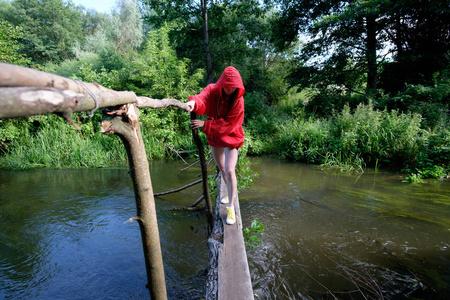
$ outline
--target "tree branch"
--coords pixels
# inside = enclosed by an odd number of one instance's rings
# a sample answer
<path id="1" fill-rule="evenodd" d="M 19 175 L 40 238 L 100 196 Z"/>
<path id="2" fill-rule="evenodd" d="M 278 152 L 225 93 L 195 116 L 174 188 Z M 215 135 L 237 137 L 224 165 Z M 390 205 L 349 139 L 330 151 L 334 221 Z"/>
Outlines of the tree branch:
<path id="1" fill-rule="evenodd" d="M 188 111 L 188 107 L 187 103 L 182 103 L 181 101 L 174 99 L 166 98 L 159 100 L 160 99 L 155 99 L 139 96 L 141 97 L 137 97 L 137 105 L 140 107 L 148 107 L 153 109 L 160 108 L 165 108 L 169 106 L 174 106 L 185 110 Z"/>
<path id="2" fill-rule="evenodd" d="M 96 107 L 95 101 L 91 96 L 67 89 L 63 90 L 54 88 L 38 87 L 0 87 L 0 119 L 9 118 L 16 118 L 51 113 L 71 113 L 91 110 Z M 111 90 L 96 94 L 98 102 L 98 107 L 107 107 L 136 102 L 136 95 L 132 92 L 117 92 Z"/>
<path id="3" fill-rule="evenodd" d="M 97 83 L 86 83 L 77 80 L 19 66 L 2 63 L 0 63 L 0 119 L 9 118 L 14 118 L 51 113 L 59 113 L 67 116 L 74 112 L 88 111 L 97 108 L 116 106 L 131 103 L 137 103 L 138 107 L 161 108 L 165 108 L 169 106 L 174 106 L 187 111 L 188 107 L 187 104 L 175 99 L 165 99 L 159 100 L 146 97 L 137 97 L 134 92 L 126 91 L 115 91 L 102 86 Z"/>
<path id="4" fill-rule="evenodd" d="M 178 192 L 185 189 L 200 183 L 202 182 L 202 179 L 200 179 L 196 181 L 179 188 L 172 190 L 164 192 L 159 193 L 155 193 L 154 196 L 160 196 L 169 194 L 173 193 Z"/>

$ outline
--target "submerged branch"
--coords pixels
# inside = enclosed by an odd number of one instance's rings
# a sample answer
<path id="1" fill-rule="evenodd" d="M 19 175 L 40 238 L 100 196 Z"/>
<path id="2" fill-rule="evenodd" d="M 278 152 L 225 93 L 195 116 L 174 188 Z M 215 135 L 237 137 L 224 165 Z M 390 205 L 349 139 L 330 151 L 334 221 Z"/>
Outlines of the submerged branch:
<path id="1" fill-rule="evenodd" d="M 299 200 L 303 201 L 310 204 L 314 205 L 321 208 L 329 210 L 334 210 L 329 207 L 325 205 L 312 200 L 308 200 L 303 198 L 299 198 Z"/>
<path id="2" fill-rule="evenodd" d="M 202 195 L 199 197 L 200 198 L 196 200 L 190 207 L 195 207 L 204 199 L 204 195 Z"/>
<path id="3" fill-rule="evenodd" d="M 155 193 L 154 196 L 160 196 L 169 194 L 173 193 L 178 192 L 185 189 L 200 183 L 202 182 L 202 179 L 196 181 L 186 185 L 177 189 L 172 190 L 164 192 L 159 193 Z"/>
<path id="4" fill-rule="evenodd" d="M 169 146 L 165 146 L 167 147 L 174 152 L 175 152 L 178 157 L 186 164 L 188 164 L 178 152 L 178 151 Z"/>
<path id="5" fill-rule="evenodd" d="M 177 175 L 178 175 L 182 172 L 187 170 L 197 164 L 200 163 L 200 160 L 197 160 L 197 161 L 186 167 L 180 170 Z"/>

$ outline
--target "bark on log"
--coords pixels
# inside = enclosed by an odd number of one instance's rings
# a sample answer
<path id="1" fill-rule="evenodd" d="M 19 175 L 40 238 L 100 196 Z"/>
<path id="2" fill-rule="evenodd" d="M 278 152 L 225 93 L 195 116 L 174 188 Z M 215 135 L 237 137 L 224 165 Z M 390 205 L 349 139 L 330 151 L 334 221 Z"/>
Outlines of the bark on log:
<path id="1" fill-rule="evenodd" d="M 220 174 L 217 178 L 218 185 L 217 188 L 216 206 L 214 212 L 215 216 L 213 224 L 213 228 L 210 236 L 207 241 L 208 255 L 208 262 L 206 284 L 206 289 L 205 298 L 208 300 L 214 300 L 218 299 L 218 292 L 219 284 L 218 280 L 219 274 L 219 260 L 220 254 L 223 248 L 223 242 L 224 228 L 223 222 L 220 216 L 220 204 L 222 185 L 224 185 L 224 182 Z"/>
<path id="2" fill-rule="evenodd" d="M 92 96 L 69 90 L 62 90 L 54 88 L 32 87 L 2 87 L 0 90 L 0 119 L 14 118 L 51 113 L 65 113 L 70 114 L 74 112 L 79 112 L 92 110 L 97 106 Z M 134 92 L 121 92 L 109 91 L 96 94 L 99 108 L 121 105 L 136 102 L 136 96 Z"/>
<path id="3" fill-rule="evenodd" d="M 0 119 L 23 117 L 42 114 L 53 113 L 70 114 L 74 112 L 88 111 L 97 108 L 116 106 L 131 103 L 137 103 L 139 107 L 161 108 L 165 108 L 169 106 L 174 106 L 188 111 L 187 104 L 175 99 L 154 99 L 146 97 L 137 97 L 134 92 L 126 91 L 122 91 L 118 92 L 102 86 L 97 83 L 87 83 L 53 74 L 18 66 L 2 63 L 0 63 Z"/>
<path id="4" fill-rule="evenodd" d="M 4 87 L 41 87 L 54 88 L 64 90 L 71 90 L 80 93 L 85 93 L 85 88 L 78 82 L 76 80 L 36 70 L 18 66 L 4 63 L 0 63 L 0 85 Z M 100 85 L 97 83 L 84 83 L 88 89 L 94 93 L 109 92 L 114 91 Z"/>
<path id="5" fill-rule="evenodd" d="M 159 99 L 155 99 L 139 96 L 141 97 L 137 97 L 137 103 L 138 107 L 148 107 L 153 109 L 160 108 L 166 108 L 170 106 L 174 106 L 182 109 L 186 111 L 188 111 L 189 107 L 188 108 L 187 103 L 183 103 L 178 100 L 174 99 L 165 98 L 160 100 Z"/>
<path id="6" fill-rule="evenodd" d="M 111 121 L 106 121 L 102 122 L 102 132 L 106 134 L 114 133 L 120 137 L 123 142 L 127 152 L 130 166 L 130 173 L 133 183 L 135 195 L 137 211 L 137 215 L 136 220 L 139 222 L 146 265 L 148 283 L 151 299 L 167 299 L 167 295 L 164 272 L 156 210 L 153 194 L 148 162 L 140 129 L 138 119 L 138 112 L 134 104 L 127 104 L 123 115 L 114 117 Z"/>
<path id="7" fill-rule="evenodd" d="M 123 91 L 118 92 L 111 90 L 94 93 L 97 101 L 97 105 L 91 94 L 84 91 L 78 92 L 68 89 L 62 89 L 43 87 L 0 87 L 0 115 L 0 119 L 23 117 L 51 113 L 69 113 L 87 111 L 97 108 L 109 107 L 138 102 L 138 107 L 163 108 L 174 106 L 186 110 L 188 109 L 187 104 L 174 99 L 164 99 L 160 100 L 144 97 L 136 97 L 135 92 Z M 140 101 L 141 98 L 146 98 L 146 101 Z M 4 84 L 0 80 L 0 86 Z"/>

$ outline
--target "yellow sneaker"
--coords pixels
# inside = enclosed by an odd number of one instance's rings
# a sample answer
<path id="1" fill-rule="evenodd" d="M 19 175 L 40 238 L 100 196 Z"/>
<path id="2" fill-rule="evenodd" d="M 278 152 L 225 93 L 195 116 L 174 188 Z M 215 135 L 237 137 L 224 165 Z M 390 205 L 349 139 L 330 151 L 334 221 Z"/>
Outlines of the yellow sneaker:
<path id="1" fill-rule="evenodd" d="M 226 196 L 223 198 L 222 198 L 220 202 L 223 204 L 225 204 L 229 203 L 228 195 Z"/>
<path id="2" fill-rule="evenodd" d="M 227 216 L 226 223 L 229 225 L 231 225 L 235 223 L 236 222 L 235 211 L 234 207 L 227 207 Z"/>

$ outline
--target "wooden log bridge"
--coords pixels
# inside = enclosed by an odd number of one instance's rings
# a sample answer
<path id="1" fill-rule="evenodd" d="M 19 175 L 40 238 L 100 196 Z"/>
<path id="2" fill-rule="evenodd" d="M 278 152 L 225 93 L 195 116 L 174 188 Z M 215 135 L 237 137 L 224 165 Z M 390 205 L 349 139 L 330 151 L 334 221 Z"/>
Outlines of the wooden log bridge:
<path id="1" fill-rule="evenodd" d="M 209 262 L 208 266 L 206 290 L 206 299 L 230 300 L 231 299 L 241 300 L 254 299 L 254 297 L 246 252 L 245 247 L 239 201 L 238 197 L 235 201 L 236 223 L 228 226 L 225 222 L 227 216 L 226 209 L 226 204 L 221 204 L 219 200 L 227 195 L 226 185 L 221 176 L 219 175 L 218 180 L 216 204 L 214 212 L 214 221 L 212 231 L 207 243 L 208 247 L 208 256 Z"/>
<path id="2" fill-rule="evenodd" d="M 148 284 L 151 300 L 167 299 L 164 270 L 160 245 L 153 191 L 147 158 L 139 125 L 139 107 L 162 108 L 173 106 L 189 111 L 187 104 L 174 99 L 164 99 L 160 100 L 137 96 L 134 92 L 111 90 L 95 83 L 86 83 L 48 73 L 8 64 L 0 63 L 0 120 L 52 113 L 60 115 L 77 128 L 71 117 L 72 113 L 109 107 L 115 107 L 114 111 L 107 112 L 112 119 L 103 121 L 101 133 L 118 135 L 124 143 L 130 166 L 130 174 L 132 178 L 137 210 L 136 217 L 129 219 L 138 221 L 141 231 Z M 214 215 L 214 221 L 208 241 L 208 253 L 209 261 L 206 282 L 206 299 L 237 299 L 241 300 L 254 299 L 242 230 L 242 224 L 238 198 L 235 202 L 236 220 L 235 225 L 225 225 L 226 206 L 219 202 L 226 194 L 226 186 L 219 175 L 218 193 Z M 207 213 L 213 210 L 206 200 Z"/>

